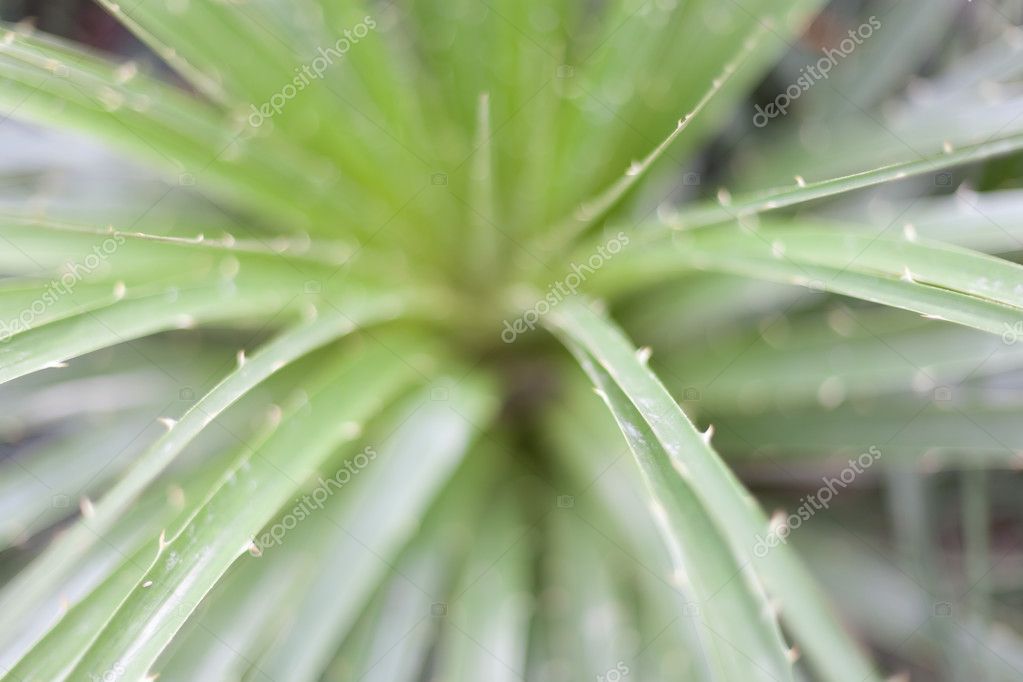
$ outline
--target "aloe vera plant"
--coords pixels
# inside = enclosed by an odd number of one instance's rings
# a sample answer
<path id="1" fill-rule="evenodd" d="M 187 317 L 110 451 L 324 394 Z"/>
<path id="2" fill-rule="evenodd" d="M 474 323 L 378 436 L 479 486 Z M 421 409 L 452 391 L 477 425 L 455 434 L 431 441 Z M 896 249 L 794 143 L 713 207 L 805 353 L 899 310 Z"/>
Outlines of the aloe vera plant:
<path id="1" fill-rule="evenodd" d="M 887 679 L 1015 680 L 1023 675 L 1018 571 L 1019 550 L 991 529 L 1018 523 L 1019 401 L 1012 374 L 1023 366 L 1023 233 L 1020 3 L 729 2 L 351 1 L 98 1 L 139 43 L 133 60 L 49 34 L 24 21 L 0 26 L 0 135 L 12 153 L 0 168 L 0 508 L 0 670 L 4 680 L 561 680 L 852 681 Z"/>

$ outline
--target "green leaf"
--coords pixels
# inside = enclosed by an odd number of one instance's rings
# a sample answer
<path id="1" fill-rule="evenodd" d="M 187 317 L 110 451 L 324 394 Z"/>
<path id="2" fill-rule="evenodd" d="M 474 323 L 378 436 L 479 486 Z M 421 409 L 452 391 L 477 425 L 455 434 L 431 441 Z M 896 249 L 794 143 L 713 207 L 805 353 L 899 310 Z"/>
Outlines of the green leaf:
<path id="1" fill-rule="evenodd" d="M 1023 349 L 1017 344 L 1007 345 L 1004 338 L 953 325 L 937 325 L 901 311 L 880 308 L 854 309 L 842 305 L 815 315 L 767 317 L 758 329 L 715 335 L 712 343 L 691 342 L 682 354 L 673 355 L 662 364 L 666 383 L 681 394 L 684 389 L 695 389 L 701 411 L 745 414 L 820 405 L 831 409 L 845 402 L 896 394 L 927 393 L 939 386 L 955 386 L 964 380 L 988 377 L 1023 367 Z"/>
<path id="2" fill-rule="evenodd" d="M 195 608 L 238 557 L 246 553 L 258 532 L 336 448 L 358 435 L 361 425 L 415 378 L 415 371 L 389 348 L 375 344 L 355 359 L 348 358 L 340 373 L 291 418 L 286 421 L 256 452 L 245 451 L 229 474 L 210 494 L 187 526 L 177 536 L 158 544 L 154 563 L 79 662 L 69 679 L 109 673 L 131 679 L 143 676 Z M 403 344 L 390 342 L 399 349 Z"/>
<path id="3" fill-rule="evenodd" d="M 424 521 L 423 529 L 405 550 L 369 608 L 365 609 L 358 625 L 347 637 L 324 676 L 325 682 L 342 682 L 354 676 L 362 682 L 418 682 L 430 655 L 442 622 L 438 607 L 450 597 L 454 578 L 469 548 L 474 526 L 490 481 L 487 455 L 494 454 L 488 449 L 470 453 Z"/>
<path id="4" fill-rule="evenodd" d="M 600 533 L 604 532 L 587 526 L 588 522 L 575 517 L 572 511 L 558 509 L 550 520 L 550 535 L 546 549 L 550 557 L 545 563 L 544 592 L 557 594 L 560 598 L 542 602 L 539 607 L 549 609 L 550 630 L 542 642 L 549 650 L 550 666 L 559 666 L 581 678 L 596 679 L 617 673 L 624 677 L 637 666 L 634 656 L 638 647 L 634 634 L 636 610 L 631 602 L 633 596 L 629 591 L 633 558 L 622 560 Z M 582 500 L 573 500 L 574 506 Z"/>
<path id="5" fill-rule="evenodd" d="M 258 663 L 261 671 L 273 680 L 295 682 L 319 677 L 372 593 L 391 569 L 391 564 L 413 532 L 433 498 L 452 475 L 480 425 L 489 423 L 495 406 L 491 387 L 480 377 L 471 376 L 456 384 L 453 378 L 441 379 L 411 396 L 398 407 L 394 416 L 369 435 L 371 453 L 378 453 L 334 500 L 325 505 L 318 539 L 328 546 L 320 569 L 309 579 L 309 589 L 302 595 L 296 619 Z M 345 597 L 338 598 L 336 566 L 344 565 Z M 430 398 L 437 390 L 447 390 L 448 400 L 441 401 Z M 268 548 L 266 552 L 280 551 L 287 546 L 287 540 L 278 548 Z"/>
<path id="6" fill-rule="evenodd" d="M 722 196 L 717 205 L 705 205 L 692 208 L 679 209 L 666 215 L 665 222 L 669 227 L 686 230 L 736 220 L 748 220 L 757 214 L 806 203 L 897 180 L 933 173 L 944 168 L 978 161 L 1023 149 L 1023 133 L 994 135 L 986 139 L 942 152 L 841 177 L 813 182 L 799 182 L 796 187 L 771 190 L 747 196 L 733 198 Z"/>
<path id="7" fill-rule="evenodd" d="M 719 432 L 718 444 L 731 455 L 754 464 L 757 460 L 810 462 L 830 453 L 842 462 L 839 456 L 852 450 L 862 452 L 872 446 L 882 447 L 887 456 L 913 462 L 928 470 L 981 466 L 1005 470 L 1017 468 L 1022 460 L 1017 453 L 1023 448 L 1018 426 L 1019 401 L 986 397 L 983 390 L 960 388 L 937 387 L 923 394 L 905 394 L 882 400 L 855 402 L 833 410 L 809 409 L 778 410 L 749 415 L 711 413 Z M 950 399 L 945 401 L 940 389 L 949 391 Z"/>
<path id="8" fill-rule="evenodd" d="M 164 679 L 175 680 L 201 679 L 205 676 L 220 679 L 241 679 L 247 673 L 281 622 L 294 615 L 293 599 L 313 567 L 315 553 L 311 551 L 299 557 L 281 554 L 258 561 L 238 562 L 209 595 L 165 654 L 171 654 L 166 663 L 161 659 L 154 667 Z"/>
<path id="9" fill-rule="evenodd" d="M 19 622 L 27 626 L 16 634 L 24 640 L 29 635 L 24 645 L 27 650 L 4 680 L 63 680 L 113 615 L 117 607 L 138 583 L 152 562 L 153 553 L 152 538 L 166 528 L 173 536 L 188 520 L 190 512 L 180 500 L 202 499 L 206 492 L 224 473 L 234 460 L 233 452 L 213 459 L 211 464 L 191 473 L 177 490 L 180 496 L 178 500 L 162 490 L 155 490 L 138 501 L 129 514 L 122 517 L 101 543 L 92 547 L 75 560 L 73 566 L 89 578 L 83 582 L 80 575 L 72 574 L 57 582 L 45 600 L 40 600 L 31 618 L 20 618 Z M 60 612 L 47 631 L 35 633 L 39 613 L 50 611 L 54 593 L 66 594 Z M 23 646 L 19 640 L 14 649 Z"/>
<path id="10" fill-rule="evenodd" d="M 1001 335 L 1014 330 L 1023 317 L 1023 268 L 1011 262 L 953 246 L 916 240 L 898 240 L 880 235 L 872 238 L 855 231 L 798 223 L 789 228 L 767 226 L 762 230 L 749 231 L 735 226 L 676 233 L 671 244 L 661 241 L 635 247 L 598 276 L 610 281 L 595 283 L 598 291 L 627 282 L 653 281 L 691 268 L 723 272 L 805 286 L 819 292 L 828 291 L 917 312 L 929 318 L 946 320 Z"/>
<path id="11" fill-rule="evenodd" d="M 560 221 L 551 228 L 549 250 L 556 251 L 568 244 L 603 218 L 648 174 L 653 166 L 666 154 L 673 144 L 714 99 L 736 72 L 741 71 L 766 31 L 762 25 L 756 27 L 751 35 L 743 42 L 734 59 L 723 66 L 722 72 L 714 78 L 705 92 L 692 108 L 679 119 L 674 129 L 640 161 L 633 162 L 622 176 L 591 198 L 579 205 L 570 217 Z"/>
<path id="12" fill-rule="evenodd" d="M 391 313 L 385 305 L 374 302 L 362 309 L 350 308 L 348 315 L 331 310 L 315 320 L 296 327 L 270 342 L 249 359 L 242 358 L 241 365 L 198 401 L 158 440 L 137 459 L 131 469 L 97 501 L 90 517 L 82 518 L 50 545 L 36 561 L 5 588 L 5 607 L 11 614 L 21 614 L 32 608 L 38 599 L 50 591 L 57 580 L 74 567 L 77 559 L 104 535 L 121 516 L 129 511 L 133 502 L 205 428 L 237 401 L 269 377 L 304 355 L 355 330 L 357 325 L 368 325 L 386 318 Z M 0 633 L 6 635 L 6 627 Z"/>
<path id="13" fill-rule="evenodd" d="M 75 223 L 60 222 L 38 217 L 0 214 L 0 239 L 8 245 L 0 255 L 0 266 L 10 272 L 38 276 L 44 271 L 61 268 L 87 271 L 88 279 L 139 276 L 148 272 L 153 280 L 152 268 L 157 267 L 162 271 L 172 266 L 197 270 L 219 268 L 226 272 L 258 269 L 266 276 L 274 276 L 280 271 L 303 274 L 309 279 L 325 278 L 342 266 L 350 266 L 356 258 L 352 244 L 339 241 L 318 241 L 314 247 L 302 237 L 273 237 L 256 234 L 247 239 L 237 239 L 228 233 L 221 236 L 199 234 L 187 237 L 119 230 L 111 226 L 102 230 Z"/>
<path id="14" fill-rule="evenodd" d="M 643 474 L 646 491 L 650 498 L 649 512 L 671 557 L 672 573 L 669 580 L 684 593 L 691 594 L 700 613 L 700 640 L 713 679 L 793 680 L 792 672 L 778 623 L 756 574 L 750 571 L 742 555 L 734 552 L 724 540 L 717 522 L 693 491 L 694 481 L 690 481 L 678 457 L 673 456 L 604 368 L 572 339 L 565 341 L 593 382 L 615 418 Z"/>
<path id="15" fill-rule="evenodd" d="M 5 521 L 0 533 L 0 547 L 6 548 L 21 542 L 64 518 L 77 509 L 79 499 L 92 497 L 123 471 L 139 453 L 139 432 L 151 423 L 150 414 L 122 413 L 90 421 L 66 435 L 62 434 L 23 446 L 15 455 L 0 462 L 0 517 Z M 66 502 L 66 506 L 57 506 L 57 499 Z"/>
<path id="16" fill-rule="evenodd" d="M 315 182 L 307 182 L 303 169 L 325 167 L 321 160 L 275 142 L 251 137 L 243 117 L 234 120 L 212 107 L 138 72 L 137 63 L 113 64 L 53 38 L 42 38 L 0 28 L 8 38 L 0 51 L 0 111 L 9 116 L 90 133 L 164 170 L 176 186 L 206 188 L 233 198 L 242 206 L 259 207 L 286 222 L 300 227 L 309 225 L 309 217 L 331 205 L 335 215 L 344 215 L 342 205 Z"/>
<path id="17" fill-rule="evenodd" d="M 485 515 L 485 530 L 478 535 L 465 571 L 451 600 L 446 606 L 444 629 L 437 655 L 437 673 L 440 678 L 452 682 L 467 682 L 486 679 L 496 682 L 509 682 L 522 679 L 526 666 L 530 601 L 530 568 L 524 535 L 528 535 L 510 498 L 502 498 Z"/>
<path id="18" fill-rule="evenodd" d="M 737 559 L 762 581 L 767 594 L 780 601 L 782 619 L 823 680 L 877 679 L 871 665 L 835 620 L 806 570 L 788 547 L 781 545 L 758 557 L 755 548 L 758 538 L 769 531 L 768 521 L 751 496 L 694 427 L 654 375 L 644 366 L 627 340 L 610 324 L 577 301 L 567 299 L 547 317 L 547 324 L 587 353 L 628 400 L 657 440 L 648 465 L 664 473 L 678 472 L 674 485 L 679 488 L 686 483 L 716 525 Z"/>

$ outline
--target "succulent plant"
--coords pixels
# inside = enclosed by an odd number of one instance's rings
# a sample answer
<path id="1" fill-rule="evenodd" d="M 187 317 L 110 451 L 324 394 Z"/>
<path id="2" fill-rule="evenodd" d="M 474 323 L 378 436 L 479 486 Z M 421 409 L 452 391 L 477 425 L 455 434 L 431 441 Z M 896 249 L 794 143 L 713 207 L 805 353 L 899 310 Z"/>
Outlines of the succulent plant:
<path id="1" fill-rule="evenodd" d="M 556 680 L 876 680 L 908 670 L 918 679 L 1021 679 L 1023 647 L 1011 628 L 1023 620 L 997 567 L 1019 551 L 991 529 L 1019 492 L 1019 397 L 1011 373 L 1023 366 L 1023 269 L 1013 261 L 1023 237 L 1020 3 L 740 1 L 339 0 L 100 0 L 100 4 L 144 44 L 130 60 L 13 23 L 0 28 L 0 135 L 10 152 L 0 166 L 0 457 L 1 664 L 5 680 Z"/>

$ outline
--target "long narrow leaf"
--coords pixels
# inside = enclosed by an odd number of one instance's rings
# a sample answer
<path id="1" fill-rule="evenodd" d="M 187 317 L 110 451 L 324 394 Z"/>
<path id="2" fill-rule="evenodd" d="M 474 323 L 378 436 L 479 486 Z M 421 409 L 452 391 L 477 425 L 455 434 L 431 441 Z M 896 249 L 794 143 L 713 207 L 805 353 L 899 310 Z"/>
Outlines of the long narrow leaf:
<path id="1" fill-rule="evenodd" d="M 355 438 L 362 423 L 378 411 L 416 376 L 412 367 L 393 357 L 391 350 L 378 346 L 371 348 L 318 395 L 311 398 L 307 406 L 286 423 L 255 453 L 246 452 L 181 534 L 158 546 L 154 564 L 122 605 L 70 675 L 70 679 L 109 674 L 128 679 L 142 678 L 201 600 L 237 558 L 246 553 L 260 529 L 336 447 Z M 259 497 L 260 505 L 251 504 L 252 495 Z"/>
<path id="2" fill-rule="evenodd" d="M 46 594 L 65 572 L 72 570 L 77 560 L 92 544 L 96 543 L 127 510 L 142 491 L 214 420 L 248 392 L 294 360 L 356 329 L 356 324 L 368 324 L 386 317 L 393 312 L 375 303 L 360 313 L 353 309 L 348 316 L 332 310 L 316 320 L 285 333 L 268 344 L 194 404 L 173 427 L 136 460 L 130 471 L 99 499 L 89 517 L 84 517 L 55 541 L 33 564 L 5 588 L 4 610 L 16 615 L 30 609 L 39 597 Z M 6 635 L 5 629 L 0 629 L 0 635 Z M 13 617 L 8 623 L 18 622 Z"/>
<path id="3" fill-rule="evenodd" d="M 716 205 L 706 205 L 689 209 L 681 209 L 666 217 L 666 222 L 675 229 L 688 229 L 726 222 L 764 212 L 805 203 L 905 178 L 936 172 L 947 167 L 974 162 L 1023 149 L 1023 135 L 1017 133 L 988 139 L 948 151 L 842 177 L 808 183 L 799 182 L 796 187 L 773 190 L 747 197 L 724 198 Z"/>
<path id="4" fill-rule="evenodd" d="M 671 244 L 661 241 L 639 246 L 599 275 L 610 280 L 595 284 L 600 291 L 609 283 L 656 281 L 692 269 L 712 270 L 804 286 L 819 292 L 829 291 L 917 312 L 930 318 L 943 319 L 1001 335 L 1012 330 L 1023 318 L 1023 267 L 1004 260 L 952 246 L 921 241 L 897 240 L 885 236 L 871 237 L 836 227 L 829 230 L 812 225 L 789 228 L 768 227 L 755 232 L 733 227 L 678 233 Z"/>
<path id="5" fill-rule="evenodd" d="M 758 538 L 769 531 L 768 521 L 753 499 L 692 424 L 653 374 L 644 366 L 627 340 L 611 325 L 580 302 L 568 300 L 548 317 L 548 325 L 586 351 L 630 401 L 654 436 L 664 455 L 654 462 L 661 471 L 676 471 L 695 493 L 701 504 L 713 518 L 737 558 L 747 563 L 763 582 L 769 595 L 779 600 L 783 620 L 793 633 L 797 643 L 811 660 L 823 680 L 877 679 L 871 665 L 838 624 L 804 567 L 785 545 L 776 547 L 760 558 L 754 550 Z"/>

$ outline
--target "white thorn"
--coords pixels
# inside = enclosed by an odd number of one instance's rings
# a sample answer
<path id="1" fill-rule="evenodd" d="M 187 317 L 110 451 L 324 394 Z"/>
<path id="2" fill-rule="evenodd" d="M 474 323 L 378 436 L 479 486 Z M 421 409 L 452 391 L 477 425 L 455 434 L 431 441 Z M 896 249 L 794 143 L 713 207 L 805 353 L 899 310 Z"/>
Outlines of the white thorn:
<path id="1" fill-rule="evenodd" d="M 652 350 L 649 346 L 645 346 L 640 348 L 636 352 L 636 356 L 641 364 L 646 365 L 648 362 L 652 354 Z"/>
<path id="2" fill-rule="evenodd" d="M 123 281 L 119 281 L 114 284 L 113 292 L 115 299 L 119 301 L 119 300 L 123 299 L 126 294 L 126 286 Z"/>
<path id="3" fill-rule="evenodd" d="M 797 646 L 793 646 L 786 651 L 786 657 L 789 663 L 793 664 L 797 662 L 800 658 L 801 654 L 800 650 Z"/>
<path id="4" fill-rule="evenodd" d="M 157 420 L 169 431 L 172 430 L 177 423 L 178 422 L 174 419 L 166 417 L 162 417 Z"/>
<path id="5" fill-rule="evenodd" d="M 797 174 L 794 178 L 796 182 L 797 186 L 801 188 L 806 187 L 806 183 L 805 179 L 801 176 Z"/>
<path id="6" fill-rule="evenodd" d="M 133 61 L 126 61 L 119 66 L 115 71 L 115 76 L 118 83 L 125 83 L 136 76 L 138 72 L 137 64 Z"/>
<path id="7" fill-rule="evenodd" d="M 912 242 L 916 242 L 918 237 L 917 232 L 915 226 L 911 223 L 906 223 L 903 227 L 903 233 L 906 240 Z"/>
<path id="8" fill-rule="evenodd" d="M 357 422 L 349 421 L 341 424 L 340 428 L 342 436 L 349 439 L 354 439 L 359 437 L 363 433 L 362 425 Z"/>
<path id="9" fill-rule="evenodd" d="M 95 514 L 94 506 L 89 498 L 83 496 L 79 501 L 79 505 L 82 516 L 87 519 L 92 518 Z"/>
<path id="10" fill-rule="evenodd" d="M 727 189 L 722 187 L 718 189 L 717 194 L 717 199 L 719 203 L 723 206 L 727 206 L 731 204 L 732 199 L 731 194 Z"/>
<path id="11" fill-rule="evenodd" d="M 705 431 L 701 433 L 701 438 L 705 444 L 710 445 L 712 438 L 714 434 L 714 428 L 712 424 L 710 424 Z"/>
<path id="12" fill-rule="evenodd" d="M 165 548 L 169 546 L 170 542 L 166 538 L 166 530 L 162 529 L 158 541 L 158 555 L 162 553 Z"/>
<path id="13" fill-rule="evenodd" d="M 951 142 L 947 140 L 943 142 L 943 150 L 946 154 L 950 154 L 955 150 Z"/>
<path id="14" fill-rule="evenodd" d="M 68 363 L 61 361 L 53 362 L 49 363 L 44 367 L 51 369 L 65 368 L 68 367 Z"/>
<path id="15" fill-rule="evenodd" d="M 183 508 L 185 501 L 185 494 L 183 489 L 177 485 L 170 485 L 167 491 L 168 500 L 172 506 L 174 506 L 177 510 Z"/>
<path id="16" fill-rule="evenodd" d="M 282 420 L 283 415 L 283 411 L 279 405 L 272 405 L 268 408 L 267 415 L 267 420 L 270 425 L 274 427 L 278 426 Z"/>
<path id="17" fill-rule="evenodd" d="M 246 355 L 244 349 L 237 351 L 236 358 L 238 367 L 244 366 L 246 362 Z"/>
<path id="18" fill-rule="evenodd" d="M 637 161 L 633 161 L 627 169 L 625 175 L 630 177 L 638 175 L 641 171 L 643 167 L 641 163 Z"/>
<path id="19" fill-rule="evenodd" d="M 911 272 L 908 267 L 909 266 L 904 266 L 902 275 L 899 277 L 902 281 L 914 284 L 915 280 Z"/>
<path id="20" fill-rule="evenodd" d="M 774 531 L 786 527 L 787 516 L 784 510 L 778 509 L 772 513 L 769 522 L 769 530 Z"/>
<path id="21" fill-rule="evenodd" d="M 972 205 L 977 198 L 979 194 L 965 182 L 957 188 L 955 192 L 956 198 L 962 202 Z"/>
<path id="22" fill-rule="evenodd" d="M 142 587 L 145 588 L 152 586 L 153 582 L 152 580 L 146 580 L 146 581 L 142 583 Z"/>

